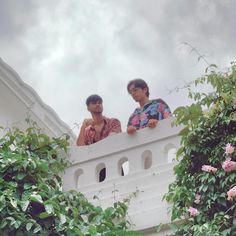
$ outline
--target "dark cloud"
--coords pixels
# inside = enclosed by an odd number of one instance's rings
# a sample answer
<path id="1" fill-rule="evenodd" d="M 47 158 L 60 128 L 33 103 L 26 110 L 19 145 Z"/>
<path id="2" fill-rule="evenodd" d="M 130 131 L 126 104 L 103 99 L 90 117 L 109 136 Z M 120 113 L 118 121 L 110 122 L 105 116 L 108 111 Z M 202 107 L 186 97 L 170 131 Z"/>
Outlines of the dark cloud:
<path id="1" fill-rule="evenodd" d="M 9 40 L 9 39 L 13 40 L 16 38 L 18 38 L 28 30 L 28 27 L 37 22 L 37 17 L 35 14 L 35 7 L 34 1 L 27 0 L 17 1 L 13 0 L 10 0 L 6 1 L 1 1 L 0 8 L 0 15 L 1 19 L 0 24 L 0 34 L 1 40 L 4 39 Z"/>

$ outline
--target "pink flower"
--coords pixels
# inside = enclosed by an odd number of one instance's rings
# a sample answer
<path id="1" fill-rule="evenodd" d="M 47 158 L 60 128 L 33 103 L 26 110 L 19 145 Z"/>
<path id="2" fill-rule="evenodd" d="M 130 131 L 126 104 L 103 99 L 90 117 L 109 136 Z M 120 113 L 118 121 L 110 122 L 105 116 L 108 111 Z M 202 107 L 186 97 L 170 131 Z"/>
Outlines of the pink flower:
<path id="1" fill-rule="evenodd" d="M 215 173 L 217 170 L 217 168 L 215 168 L 209 165 L 203 165 L 201 169 L 206 172 L 213 173 Z"/>
<path id="2" fill-rule="evenodd" d="M 232 161 L 231 160 L 230 158 L 228 159 L 227 160 L 223 162 L 222 166 L 223 168 L 226 172 L 230 172 L 234 170 L 236 170 L 236 162 Z"/>
<path id="3" fill-rule="evenodd" d="M 225 153 L 228 154 L 232 154 L 234 151 L 235 147 L 233 146 L 229 143 L 228 142 L 225 148 Z"/>
<path id="4" fill-rule="evenodd" d="M 230 200 L 234 200 L 232 199 L 236 197 L 236 186 L 234 186 L 234 187 L 230 189 L 227 193 L 228 197 L 227 199 Z"/>
<path id="5" fill-rule="evenodd" d="M 199 204 L 201 199 L 201 195 L 200 194 L 196 194 L 195 197 L 195 201 L 193 201 L 197 204 Z"/>
<path id="6" fill-rule="evenodd" d="M 188 213 L 189 211 L 190 215 L 194 217 L 198 215 L 199 213 L 199 211 L 195 208 L 192 207 L 188 208 Z"/>
<path id="7" fill-rule="evenodd" d="M 236 105 L 236 99 L 233 99 L 233 104 Z"/>

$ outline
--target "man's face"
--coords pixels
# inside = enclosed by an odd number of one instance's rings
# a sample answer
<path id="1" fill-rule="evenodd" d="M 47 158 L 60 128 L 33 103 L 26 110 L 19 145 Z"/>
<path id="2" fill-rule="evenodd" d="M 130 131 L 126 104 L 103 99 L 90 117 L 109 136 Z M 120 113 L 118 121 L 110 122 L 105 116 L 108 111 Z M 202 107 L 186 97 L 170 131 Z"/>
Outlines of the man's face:
<path id="1" fill-rule="evenodd" d="M 101 114 L 103 112 L 103 108 L 102 101 L 97 100 L 99 101 L 94 101 L 90 102 L 87 108 L 89 109 L 87 110 L 93 114 Z"/>
<path id="2" fill-rule="evenodd" d="M 147 88 L 142 88 L 144 89 L 137 87 L 136 88 L 134 84 L 131 84 L 129 87 L 129 92 L 130 94 L 136 102 L 138 102 L 142 100 L 142 99 L 147 97 L 146 92 L 147 92 Z"/>

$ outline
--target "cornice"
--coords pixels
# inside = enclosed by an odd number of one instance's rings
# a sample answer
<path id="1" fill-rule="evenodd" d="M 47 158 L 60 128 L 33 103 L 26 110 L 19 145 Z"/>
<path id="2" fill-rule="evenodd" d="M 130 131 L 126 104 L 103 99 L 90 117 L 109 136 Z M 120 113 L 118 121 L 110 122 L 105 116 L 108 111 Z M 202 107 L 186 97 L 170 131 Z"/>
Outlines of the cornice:
<path id="1" fill-rule="evenodd" d="M 50 131 L 56 135 L 64 133 L 68 133 L 74 141 L 75 139 L 75 135 L 70 128 L 65 122 L 61 120 L 55 111 L 49 106 L 43 102 L 43 101 L 34 89 L 23 81 L 17 73 L 6 63 L 0 58 L 0 79 L 17 98 L 22 102 L 24 106 L 32 112 Z"/>

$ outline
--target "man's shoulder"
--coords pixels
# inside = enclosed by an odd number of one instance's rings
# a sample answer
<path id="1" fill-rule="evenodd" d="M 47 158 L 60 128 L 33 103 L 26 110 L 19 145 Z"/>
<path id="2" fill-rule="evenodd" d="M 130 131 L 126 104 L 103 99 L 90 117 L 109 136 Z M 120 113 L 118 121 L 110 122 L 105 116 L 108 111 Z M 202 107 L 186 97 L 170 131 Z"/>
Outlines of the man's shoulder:
<path id="1" fill-rule="evenodd" d="M 152 104 L 156 107 L 157 107 L 159 111 L 161 111 L 165 113 L 165 117 L 169 116 L 170 114 L 171 116 L 171 111 L 169 106 L 163 99 L 159 98 L 158 99 L 154 99 Z"/>
<path id="2" fill-rule="evenodd" d="M 163 99 L 159 98 L 155 99 L 153 99 L 152 98 L 151 103 L 159 103 L 166 104 L 166 103 Z"/>
<path id="3" fill-rule="evenodd" d="M 133 115 L 135 115 L 140 113 L 141 109 L 142 108 L 139 107 L 135 108 L 135 109 L 132 114 Z"/>

